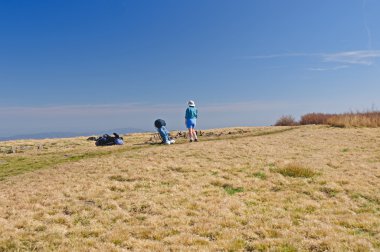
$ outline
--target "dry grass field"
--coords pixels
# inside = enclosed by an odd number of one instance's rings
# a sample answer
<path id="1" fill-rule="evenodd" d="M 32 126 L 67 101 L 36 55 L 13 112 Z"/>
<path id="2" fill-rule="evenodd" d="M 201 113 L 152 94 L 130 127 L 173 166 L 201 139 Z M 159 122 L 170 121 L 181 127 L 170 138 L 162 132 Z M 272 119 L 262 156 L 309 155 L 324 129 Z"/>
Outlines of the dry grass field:
<path id="1" fill-rule="evenodd" d="M 334 128 L 326 126 L 300 126 L 222 129 L 206 131 L 198 143 L 189 143 L 183 139 L 178 139 L 176 144 L 168 146 L 155 144 L 150 134 L 137 134 L 126 136 L 125 146 L 96 147 L 84 138 L 4 142 L 0 144 L 0 251 L 289 251 L 380 251 L 380 128 Z"/>

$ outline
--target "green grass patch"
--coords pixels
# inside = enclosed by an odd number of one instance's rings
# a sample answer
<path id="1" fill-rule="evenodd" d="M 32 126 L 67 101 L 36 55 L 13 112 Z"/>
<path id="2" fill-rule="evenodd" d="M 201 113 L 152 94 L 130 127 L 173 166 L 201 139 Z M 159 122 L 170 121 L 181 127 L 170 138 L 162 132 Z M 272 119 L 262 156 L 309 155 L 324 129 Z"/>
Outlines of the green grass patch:
<path id="1" fill-rule="evenodd" d="M 298 251 L 297 248 L 290 244 L 285 244 L 281 245 L 278 249 L 280 249 L 277 251 L 288 252 L 296 252 Z"/>
<path id="2" fill-rule="evenodd" d="M 227 248 L 228 248 L 227 251 L 240 251 L 245 247 L 246 243 L 244 240 L 240 239 L 236 239 L 231 242 L 230 243 Z"/>
<path id="3" fill-rule="evenodd" d="M 113 191 L 114 192 L 125 192 L 125 189 L 115 186 L 111 186 L 110 188 L 109 186 L 109 190 Z"/>
<path id="4" fill-rule="evenodd" d="M 236 194 L 237 193 L 243 192 L 244 190 L 244 188 L 240 187 L 234 187 L 230 185 L 226 184 L 222 186 L 224 190 L 225 190 L 227 194 L 232 195 Z"/>
<path id="5" fill-rule="evenodd" d="M 312 170 L 311 169 L 298 164 L 289 164 L 285 166 L 286 167 L 272 169 L 273 172 L 276 172 L 281 174 L 284 176 L 299 178 L 309 178 L 313 177 L 318 174 Z"/>
<path id="6" fill-rule="evenodd" d="M 253 176 L 260 179 L 264 180 L 267 179 L 267 176 L 264 172 L 260 171 L 255 173 L 254 172 Z"/>
<path id="7" fill-rule="evenodd" d="M 274 163 L 270 163 L 269 162 L 268 167 L 272 169 L 276 167 L 276 164 Z"/>
<path id="8" fill-rule="evenodd" d="M 87 226 L 90 225 L 90 219 L 88 217 L 82 216 L 76 216 L 74 219 L 73 223 L 76 225 L 79 224 L 83 226 Z"/>
<path id="9" fill-rule="evenodd" d="M 130 181 L 132 180 L 121 175 L 112 175 L 114 176 L 110 176 L 109 179 L 114 181 L 125 182 Z"/>

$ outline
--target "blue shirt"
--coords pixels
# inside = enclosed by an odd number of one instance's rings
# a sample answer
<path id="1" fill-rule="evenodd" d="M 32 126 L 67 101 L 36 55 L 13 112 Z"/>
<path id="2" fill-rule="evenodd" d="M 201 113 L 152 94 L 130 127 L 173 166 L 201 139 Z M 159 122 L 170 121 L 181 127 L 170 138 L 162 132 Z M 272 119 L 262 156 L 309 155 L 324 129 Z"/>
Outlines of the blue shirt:
<path id="1" fill-rule="evenodd" d="M 185 118 L 188 119 L 193 119 L 198 117 L 198 112 L 197 108 L 193 107 L 188 107 L 186 110 Z"/>

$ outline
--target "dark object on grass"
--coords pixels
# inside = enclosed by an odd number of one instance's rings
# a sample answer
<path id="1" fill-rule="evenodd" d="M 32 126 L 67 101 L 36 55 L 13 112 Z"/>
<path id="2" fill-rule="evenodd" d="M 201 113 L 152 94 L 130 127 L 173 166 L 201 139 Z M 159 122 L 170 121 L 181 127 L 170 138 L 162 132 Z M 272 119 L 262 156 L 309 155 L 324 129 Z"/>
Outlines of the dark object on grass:
<path id="1" fill-rule="evenodd" d="M 124 143 L 123 138 L 118 135 L 117 133 L 113 133 L 114 136 L 111 136 L 107 134 L 105 134 L 97 139 L 96 140 L 95 145 L 98 146 L 102 146 L 119 145 L 123 145 Z"/>
<path id="2" fill-rule="evenodd" d="M 88 137 L 87 140 L 88 141 L 95 141 L 99 138 L 93 136 L 92 137 Z"/>
<path id="3" fill-rule="evenodd" d="M 154 123 L 155 127 L 157 128 L 161 128 L 162 126 L 166 126 L 166 122 L 162 119 L 157 119 Z"/>
<path id="4" fill-rule="evenodd" d="M 170 136 L 169 132 L 166 128 L 166 122 L 162 119 L 157 119 L 156 121 L 155 119 L 154 125 L 156 128 L 162 140 L 162 143 L 165 144 L 169 145 L 175 143 L 175 139 L 174 141 Z"/>

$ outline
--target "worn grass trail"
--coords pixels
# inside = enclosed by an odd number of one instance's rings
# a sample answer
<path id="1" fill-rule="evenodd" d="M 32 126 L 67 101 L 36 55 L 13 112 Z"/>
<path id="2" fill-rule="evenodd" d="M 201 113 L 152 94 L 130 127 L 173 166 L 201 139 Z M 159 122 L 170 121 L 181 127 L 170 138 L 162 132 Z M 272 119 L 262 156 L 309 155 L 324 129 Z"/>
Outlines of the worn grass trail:
<path id="1" fill-rule="evenodd" d="M 375 251 L 380 249 L 380 200 L 379 196 L 380 168 L 380 129 L 341 129 L 310 126 L 283 131 L 287 128 L 252 128 L 215 130 L 216 134 L 197 143 L 188 143 L 181 139 L 173 146 L 149 145 L 136 145 L 146 140 L 147 136 L 139 135 L 134 137 L 124 149 L 108 148 L 101 150 L 112 151 L 101 156 L 84 157 L 75 161 L 57 164 L 52 167 L 5 178 L 0 184 L 0 251 L 36 250 L 41 251 L 120 251 L 127 250 L 146 251 L 185 250 L 268 251 Z M 77 148 L 88 151 L 93 147 L 82 146 Z"/>

